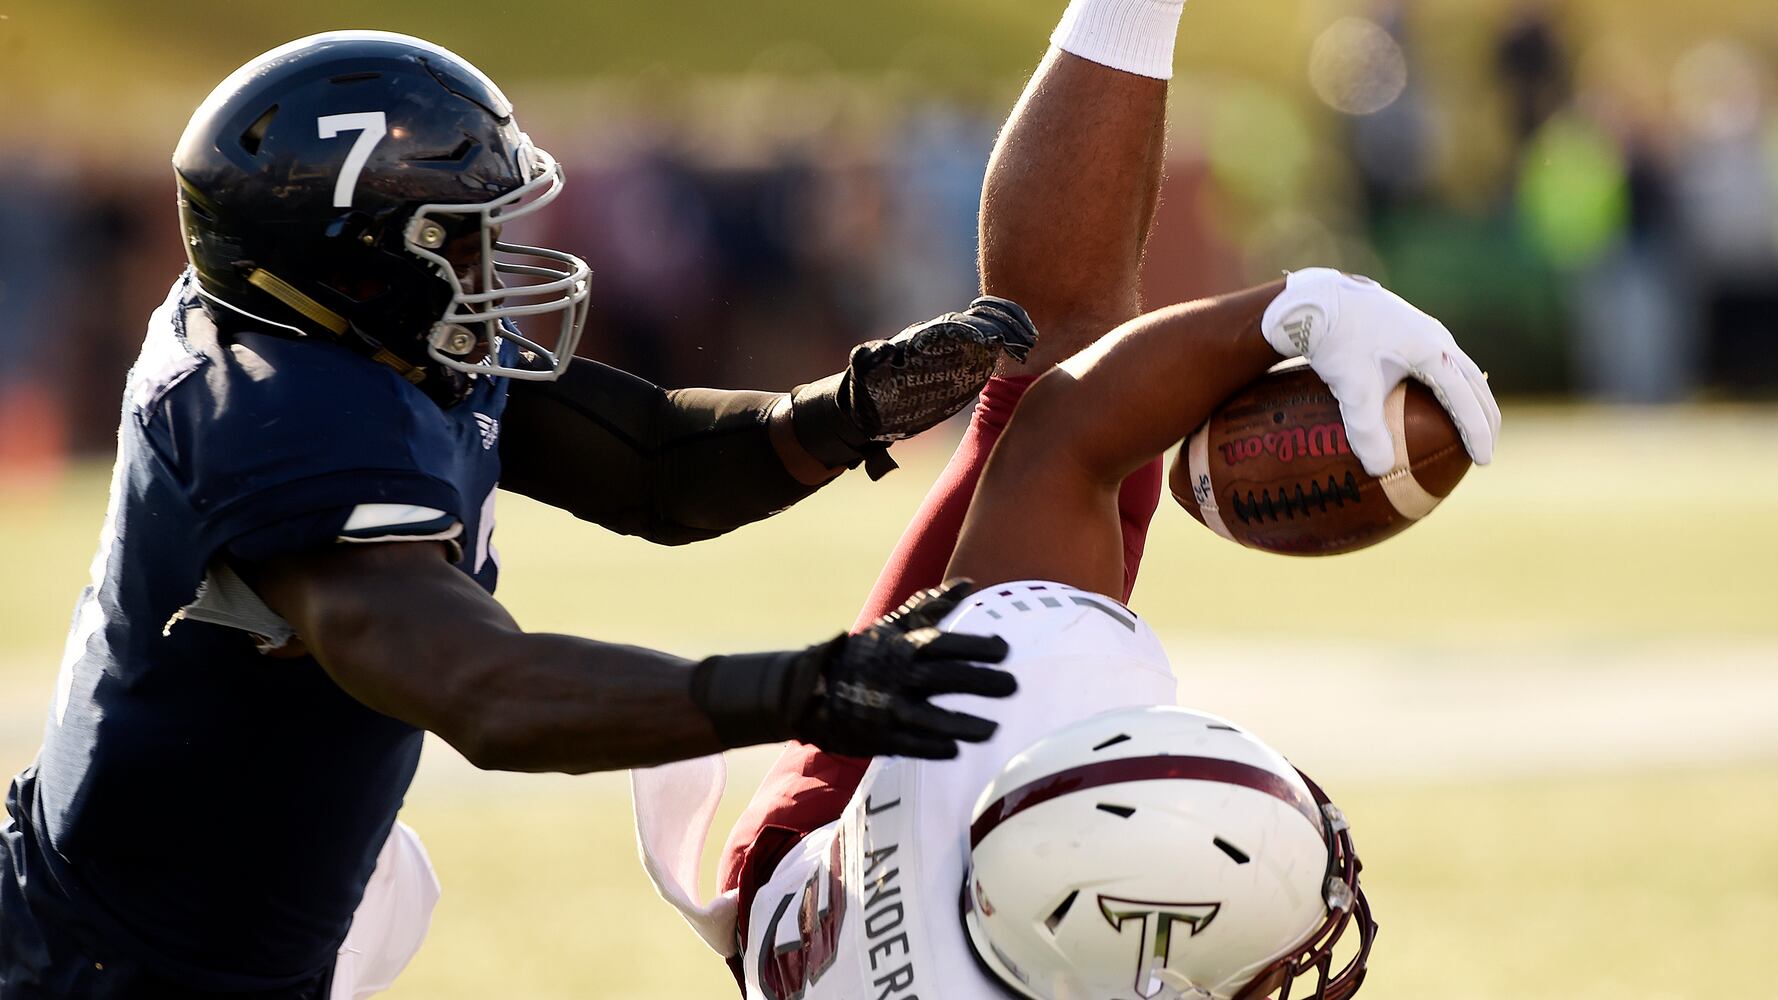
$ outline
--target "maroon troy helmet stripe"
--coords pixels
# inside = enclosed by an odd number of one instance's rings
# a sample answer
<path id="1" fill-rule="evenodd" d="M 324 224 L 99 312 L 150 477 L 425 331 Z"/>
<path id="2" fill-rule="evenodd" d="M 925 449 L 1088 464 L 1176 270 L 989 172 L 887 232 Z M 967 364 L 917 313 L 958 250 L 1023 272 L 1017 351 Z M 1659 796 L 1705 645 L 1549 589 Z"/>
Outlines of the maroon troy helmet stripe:
<path id="1" fill-rule="evenodd" d="M 1110 784 L 1154 780 L 1200 780 L 1237 785 L 1272 795 L 1298 810 L 1325 837 L 1322 815 L 1311 797 L 1277 774 L 1262 768 L 1221 758 L 1159 755 L 1106 760 L 1064 770 L 1024 785 L 991 804 L 971 826 L 971 847 L 978 845 L 992 830 L 1019 812 L 1069 793 Z"/>

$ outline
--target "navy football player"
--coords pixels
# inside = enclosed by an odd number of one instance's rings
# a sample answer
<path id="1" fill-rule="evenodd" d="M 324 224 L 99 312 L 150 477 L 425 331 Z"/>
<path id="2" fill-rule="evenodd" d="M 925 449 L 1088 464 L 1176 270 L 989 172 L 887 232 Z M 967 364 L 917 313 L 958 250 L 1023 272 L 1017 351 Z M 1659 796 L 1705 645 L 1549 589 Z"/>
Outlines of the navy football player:
<path id="1" fill-rule="evenodd" d="M 1010 676 L 966 661 L 998 662 L 1005 646 L 984 636 L 909 637 L 888 624 L 797 651 L 685 660 L 659 652 L 521 630 L 491 596 L 499 566 L 491 542 L 496 487 L 522 492 L 613 529 L 672 544 L 705 538 L 788 507 L 848 465 L 886 469 L 885 444 L 928 427 L 973 398 L 1003 353 L 1023 355 L 1035 334 L 1019 307 L 994 298 L 855 350 L 844 372 L 787 393 L 669 391 L 571 356 L 589 308 L 585 264 L 568 253 L 501 242 L 501 227 L 549 203 L 563 186 L 559 166 L 520 131 L 500 90 L 460 57 L 408 36 L 346 31 L 299 40 L 257 58 L 224 81 L 195 113 L 173 157 L 189 268 L 154 315 L 125 391 L 109 505 L 90 581 L 76 611 L 38 759 L 11 783 L 0 841 L 0 998 L 357 997 L 386 985 L 419 944 L 436 890 L 422 849 L 395 819 L 429 729 L 483 768 L 576 772 L 643 765 L 792 736 L 840 753 L 945 757 L 992 734 L 992 723 L 929 705 L 942 692 L 1011 693 Z"/>

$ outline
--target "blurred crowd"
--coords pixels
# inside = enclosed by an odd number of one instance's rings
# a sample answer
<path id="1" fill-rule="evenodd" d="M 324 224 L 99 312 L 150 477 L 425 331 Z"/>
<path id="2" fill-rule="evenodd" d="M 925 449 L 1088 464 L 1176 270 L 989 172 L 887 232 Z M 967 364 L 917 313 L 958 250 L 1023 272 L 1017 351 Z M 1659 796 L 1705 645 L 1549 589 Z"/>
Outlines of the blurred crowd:
<path id="1" fill-rule="evenodd" d="M 1443 228 L 1456 213 L 1490 258 L 1473 277 L 1519 320 L 1504 340 L 1518 343 L 1515 353 L 1478 348 L 1516 376 L 1504 390 L 1562 390 L 1619 402 L 1659 403 L 1714 396 L 1768 396 L 1778 389 L 1778 104 L 1774 103 L 1773 52 L 1726 37 L 1701 40 L 1683 51 L 1665 71 L 1608 40 L 1581 46 L 1544 4 L 1526 3 L 1502 24 L 1492 43 L 1490 79 L 1505 127 L 1499 169 L 1479 180 L 1479 206 L 1458 214 L 1441 204 L 1433 165 L 1440 156 L 1463 156 L 1462 137 L 1441 134 L 1440 107 L 1409 80 L 1389 106 L 1348 119 L 1353 157 L 1361 172 L 1366 229 L 1385 269 L 1415 267 L 1408 258 L 1442 237 L 1415 230 Z M 1397 16 L 1378 24 L 1378 37 L 1414 65 L 1414 38 Z M 1467 311 L 1433 308 L 1455 326 Z M 1447 252 L 1463 239 L 1445 233 Z"/>
<path id="2" fill-rule="evenodd" d="M 1500 395 L 1568 395 L 1640 403 L 1778 394 L 1778 114 L 1771 48 L 1732 38 L 1702 39 L 1668 63 L 1590 39 L 1554 7 L 1527 2 L 1487 28 L 1485 54 L 1467 76 L 1441 72 L 1442 49 L 1412 18 L 1389 6 L 1320 27 L 1297 85 L 1182 70 L 1173 87 L 1169 170 L 1147 268 L 1149 301 L 1159 304 L 1263 279 L 1283 268 L 1324 262 L 1375 275 L 1446 321 L 1492 373 Z M 965 304 L 975 292 L 975 213 L 984 166 L 1006 99 L 886 100 L 858 80 L 712 81 L 670 109 L 630 100 L 548 102 L 530 130 L 567 165 L 571 185 L 555 207 L 520 237 L 576 251 L 593 265 L 596 303 L 582 352 L 670 385 L 787 386 L 838 367 L 849 345 Z M 44 163 L 0 156 L 0 472 L 55 468 L 66 455 L 108 451 L 123 373 L 182 258 L 166 161 Z"/>

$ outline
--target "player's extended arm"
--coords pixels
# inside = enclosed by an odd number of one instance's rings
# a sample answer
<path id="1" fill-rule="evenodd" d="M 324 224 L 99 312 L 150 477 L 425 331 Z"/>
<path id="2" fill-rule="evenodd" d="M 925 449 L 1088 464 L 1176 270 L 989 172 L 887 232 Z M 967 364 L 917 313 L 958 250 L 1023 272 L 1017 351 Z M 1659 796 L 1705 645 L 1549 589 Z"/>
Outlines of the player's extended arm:
<path id="1" fill-rule="evenodd" d="M 651 765 L 733 747 L 797 737 L 847 753 L 885 753 L 932 757 L 955 756 L 957 740 L 979 741 L 993 734 L 994 723 L 928 705 L 931 695 L 962 691 L 1002 697 L 1014 689 L 1011 675 L 960 661 L 999 662 L 1006 648 L 997 638 L 909 631 L 895 620 L 800 651 L 713 657 L 697 662 L 650 650 L 561 635 L 524 632 L 494 599 L 448 561 L 438 542 L 338 545 L 266 562 L 244 573 L 267 605 L 289 622 L 306 648 L 344 691 L 374 710 L 439 734 L 479 767 L 503 770 L 580 772 Z"/>
<path id="2" fill-rule="evenodd" d="M 743 390 L 688 389 L 671 391 L 619 370 L 579 358 L 554 382 L 514 382 L 502 422 L 501 487 L 562 509 L 621 534 L 636 535 L 661 544 L 681 544 L 708 539 L 786 509 L 816 491 L 836 474 L 797 446 L 788 431 L 787 395 Z"/>
<path id="3" fill-rule="evenodd" d="M 1258 288 L 1160 310 L 1126 323 L 1042 378 L 1031 388 L 991 457 L 948 572 L 983 579 L 1050 579 L 1113 594 L 1123 578 L 1116 502 L 1117 483 L 1205 421 L 1221 402 L 1283 358 L 1303 356 L 1339 401 L 1352 448 L 1373 476 L 1388 472 L 1393 450 L 1383 416 L 1383 399 L 1396 382 L 1410 376 L 1428 385 L 1451 416 L 1476 464 L 1489 463 L 1500 426 L 1500 414 L 1482 374 L 1442 324 L 1371 280 L 1323 268 L 1310 268 Z"/>
<path id="4" fill-rule="evenodd" d="M 1283 284 L 1275 282 L 1261 287 L 1155 311 L 1124 324 L 1041 378 L 1027 393 L 990 458 L 946 574 L 985 580 L 1041 579 L 1067 583 L 1100 593 L 1121 594 L 1124 576 L 1124 555 L 1117 496 L 1124 477 L 1165 451 L 1210 414 L 1218 404 L 1280 360 L 1260 332 L 1260 318 Z"/>
<path id="5" fill-rule="evenodd" d="M 855 348 L 844 371 L 786 393 L 709 389 L 668 390 L 608 366 L 578 360 L 555 382 L 514 382 L 503 421 L 501 485 L 614 530 L 670 545 L 703 540 L 782 511 L 820 488 L 843 468 L 865 462 L 874 476 L 894 467 L 885 450 L 888 443 L 923 431 L 956 412 L 978 393 L 1003 353 L 1023 358 L 1036 336 L 1022 309 L 1006 300 L 982 298 L 964 311 L 912 326 L 889 341 L 874 341 Z"/>

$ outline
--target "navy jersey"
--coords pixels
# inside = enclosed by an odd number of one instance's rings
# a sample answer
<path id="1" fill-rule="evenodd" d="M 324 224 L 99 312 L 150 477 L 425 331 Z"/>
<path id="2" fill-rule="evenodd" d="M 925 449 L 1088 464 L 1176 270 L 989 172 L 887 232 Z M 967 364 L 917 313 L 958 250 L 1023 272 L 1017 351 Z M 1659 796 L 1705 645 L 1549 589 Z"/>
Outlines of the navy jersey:
<path id="1" fill-rule="evenodd" d="M 126 390 L 108 510 L 89 587 L 80 597 L 38 760 L 14 781 L 1 856 L 0 924 L 14 921 L 21 905 L 44 923 L 75 928 L 90 960 L 128 962 L 196 990 L 271 991 L 327 974 L 417 765 L 422 732 L 361 705 L 336 686 L 313 659 L 263 656 L 263 637 L 182 611 L 232 566 L 353 539 L 445 539 L 460 569 L 492 592 L 498 565 L 489 544 L 505 380 L 481 377 L 465 402 L 443 410 L 393 370 L 333 343 L 248 332 L 218 333 L 187 275 L 156 313 Z"/>

